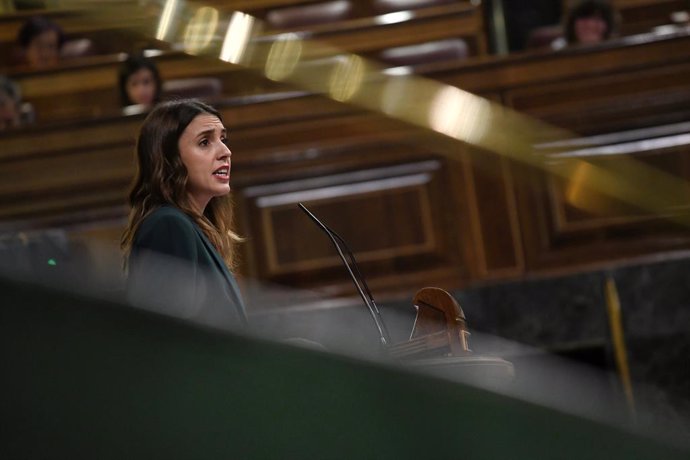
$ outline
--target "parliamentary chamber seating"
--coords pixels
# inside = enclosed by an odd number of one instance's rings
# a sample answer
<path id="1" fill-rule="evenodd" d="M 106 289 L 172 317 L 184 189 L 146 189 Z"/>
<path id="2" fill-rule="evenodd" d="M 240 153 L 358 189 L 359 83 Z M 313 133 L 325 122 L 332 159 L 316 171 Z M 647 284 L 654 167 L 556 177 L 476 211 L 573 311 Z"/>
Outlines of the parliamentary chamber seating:
<path id="1" fill-rule="evenodd" d="M 405 126 L 214 61 L 188 55 L 138 36 L 121 48 L 106 48 L 101 30 L 71 33 L 77 46 L 64 66 L 40 74 L 9 68 L 36 112 L 36 127 L 0 136 L 4 180 L 40 165 L 40 158 L 50 158 L 55 173 L 50 183 L 30 182 L 35 191 L 27 197 L 8 186 L 0 193 L 2 231 L 46 231 L 64 224 L 67 238 L 100 237 L 113 244 L 124 216 L 123 198 L 132 172 L 129 156 L 141 115 L 120 117 L 111 79 L 123 54 L 141 45 L 152 50 L 164 78 L 166 95 L 202 97 L 217 102 L 229 124 L 236 126 L 237 169 L 236 199 L 240 229 L 252 237 L 245 247 L 245 276 L 287 286 L 323 290 L 350 301 L 338 311 L 258 308 L 253 313 L 276 329 L 329 343 L 307 326 L 330 314 L 362 323 L 363 336 L 332 338 L 357 340 L 362 347 L 375 346 L 377 338 L 362 306 L 358 304 L 339 263 L 331 261 L 320 243 L 302 259 L 279 234 L 280 224 L 306 231 L 283 207 L 265 206 L 276 194 L 320 190 L 319 180 L 347 187 L 394 182 L 417 174 L 425 180 L 419 187 L 381 189 L 378 195 L 364 197 L 350 192 L 320 207 L 364 256 L 363 266 L 384 313 L 405 311 L 393 328 L 399 341 L 406 340 L 415 317 L 409 285 L 445 286 L 461 304 L 470 333 L 469 346 L 476 352 L 490 352 L 516 363 L 516 378 L 532 357 L 514 353 L 490 340 L 491 334 L 616 372 L 603 284 L 610 276 L 616 281 L 620 294 L 633 379 L 658 385 L 665 390 L 646 396 L 661 402 L 666 417 L 685 416 L 683 385 L 689 380 L 679 359 L 687 348 L 686 259 L 681 256 L 690 244 L 685 231 L 659 217 L 613 203 L 604 217 L 589 214 L 568 199 L 569 184 L 517 163 L 465 147 L 448 146 L 427 137 L 411 139 Z M 406 66 L 414 73 L 463 88 L 558 126 L 576 131 L 587 145 L 604 149 L 632 141 L 631 153 L 666 171 L 683 175 L 688 93 L 687 34 L 680 30 L 666 37 L 645 36 L 646 41 L 625 39 L 595 50 L 564 51 L 557 55 L 528 53 L 491 60 L 483 14 L 472 2 L 434 1 L 338 1 L 257 8 L 271 33 L 308 31 L 316 38 L 341 44 L 352 40 L 353 51 L 393 67 Z M 361 204 L 369 217 L 391 204 L 411 212 L 424 211 L 429 223 L 396 224 L 389 239 L 371 240 L 347 223 Z M 393 28 L 418 22 L 448 25 L 418 42 Z M 668 136 L 679 142 L 649 153 L 643 143 Z M 376 25 L 374 19 L 409 11 L 406 22 Z M 95 179 L 72 172 L 80 166 L 107 170 Z M 45 145 L 17 148 L 44 128 Z M 651 30 L 649 23 L 626 28 L 631 34 Z M 645 16 L 623 11 L 622 17 L 640 23 Z M 77 140 L 65 140 L 60 131 L 73 128 Z M 76 246 L 87 257 L 98 257 L 98 250 Z M 392 30 L 377 42 L 371 30 Z M 619 391 L 621 381 L 614 379 L 611 392 Z M 682 212 L 687 203 L 681 200 L 673 205 Z M 334 210 L 345 208 L 341 219 Z"/>

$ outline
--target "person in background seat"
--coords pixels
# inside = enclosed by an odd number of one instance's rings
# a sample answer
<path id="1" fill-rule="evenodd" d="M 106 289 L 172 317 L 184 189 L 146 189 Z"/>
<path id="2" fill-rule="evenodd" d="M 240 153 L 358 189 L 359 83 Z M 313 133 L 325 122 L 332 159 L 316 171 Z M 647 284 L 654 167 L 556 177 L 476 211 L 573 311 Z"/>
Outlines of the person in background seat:
<path id="1" fill-rule="evenodd" d="M 609 2 L 600 0 L 585 0 L 580 2 L 570 10 L 566 18 L 564 27 L 565 31 L 565 36 L 554 40 L 550 46 L 554 49 L 560 49 L 565 47 L 579 44 L 588 45 L 599 43 L 607 40 L 615 34 L 617 26 L 616 14 L 613 8 Z"/>
<path id="2" fill-rule="evenodd" d="M 18 85 L 8 78 L 0 74 L 0 131 L 16 128 L 20 126 L 33 121 L 33 109 L 30 103 L 22 103 L 21 96 L 21 92 Z"/>
<path id="3" fill-rule="evenodd" d="M 118 74 L 118 83 L 121 105 L 123 108 L 135 105 L 145 110 L 149 110 L 161 100 L 162 82 L 158 69 L 154 61 L 142 55 L 130 55 L 121 65 Z"/>
<path id="4" fill-rule="evenodd" d="M 61 27 L 46 17 L 40 16 L 32 16 L 23 24 L 18 33 L 17 38 L 17 42 L 21 50 L 21 60 L 33 69 L 44 69 L 57 65 L 60 60 L 60 55 L 61 49 L 65 41 L 64 33 Z"/>

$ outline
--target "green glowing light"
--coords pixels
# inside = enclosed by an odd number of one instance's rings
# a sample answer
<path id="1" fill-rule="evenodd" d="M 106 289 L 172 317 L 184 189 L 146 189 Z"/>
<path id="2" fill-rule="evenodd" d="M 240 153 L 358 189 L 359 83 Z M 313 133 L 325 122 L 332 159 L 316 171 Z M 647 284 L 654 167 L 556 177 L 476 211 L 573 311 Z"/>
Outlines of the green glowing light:
<path id="1" fill-rule="evenodd" d="M 47 264 L 51 266 L 56 266 L 57 264 L 56 260 L 52 258 L 50 258 L 49 260 L 48 258 Z"/>

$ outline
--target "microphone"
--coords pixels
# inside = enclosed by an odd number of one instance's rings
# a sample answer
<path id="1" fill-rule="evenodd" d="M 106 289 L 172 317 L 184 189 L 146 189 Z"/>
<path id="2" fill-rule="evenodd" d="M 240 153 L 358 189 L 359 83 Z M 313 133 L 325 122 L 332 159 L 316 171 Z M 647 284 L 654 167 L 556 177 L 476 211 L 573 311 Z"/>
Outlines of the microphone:
<path id="1" fill-rule="evenodd" d="M 339 235 L 323 223 L 301 203 L 297 204 L 328 236 L 334 245 L 350 276 L 356 288 L 370 312 L 378 331 L 381 344 L 385 349 L 391 341 L 389 333 L 381 316 L 377 306 L 355 259 L 354 255 L 345 242 Z M 343 252 L 344 247 L 345 255 Z"/>

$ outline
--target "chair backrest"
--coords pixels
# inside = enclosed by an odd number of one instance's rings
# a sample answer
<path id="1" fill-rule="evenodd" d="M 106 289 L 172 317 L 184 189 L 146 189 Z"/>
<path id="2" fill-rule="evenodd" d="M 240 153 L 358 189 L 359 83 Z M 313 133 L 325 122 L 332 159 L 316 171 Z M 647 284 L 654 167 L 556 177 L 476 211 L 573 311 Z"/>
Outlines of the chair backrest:
<path id="1" fill-rule="evenodd" d="M 325 2 L 289 7 L 271 10 L 266 16 L 266 20 L 273 28 L 282 29 L 289 29 L 299 27 L 316 25 L 341 20 L 348 18 L 352 9 L 352 5 L 350 1 L 346 0 L 337 0 Z"/>
<path id="2" fill-rule="evenodd" d="M 222 95 L 222 83 L 218 78 L 208 77 L 201 77 L 197 78 L 175 79 L 163 82 L 162 94 L 164 99 L 174 97 L 189 98 L 212 99 Z"/>
<path id="3" fill-rule="evenodd" d="M 60 57 L 63 59 L 70 59 L 75 58 L 95 55 L 96 51 L 95 46 L 92 40 L 88 38 L 80 38 L 78 39 L 72 39 L 65 41 L 60 50 Z"/>
<path id="4" fill-rule="evenodd" d="M 530 49 L 549 48 L 554 41 L 564 36 L 562 25 L 550 25 L 546 26 L 538 27 L 530 31 L 525 48 Z"/>
<path id="5" fill-rule="evenodd" d="M 467 44 L 464 40 L 457 38 L 441 40 L 391 48 L 387 49 L 380 53 L 379 58 L 383 61 L 397 66 L 421 64 L 444 61 L 461 60 L 466 59 L 469 53 Z"/>
<path id="6" fill-rule="evenodd" d="M 459 0 L 373 0 L 372 7 L 376 13 L 385 13 L 415 9 L 457 2 Z"/>

